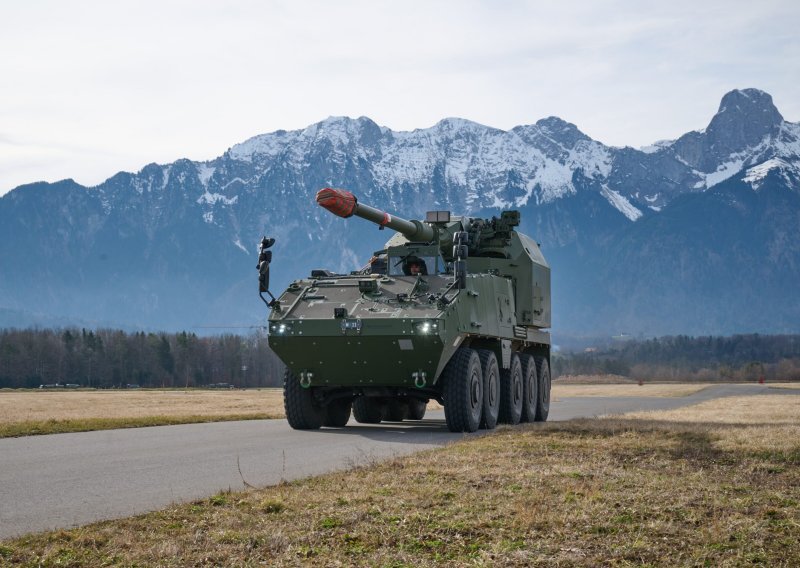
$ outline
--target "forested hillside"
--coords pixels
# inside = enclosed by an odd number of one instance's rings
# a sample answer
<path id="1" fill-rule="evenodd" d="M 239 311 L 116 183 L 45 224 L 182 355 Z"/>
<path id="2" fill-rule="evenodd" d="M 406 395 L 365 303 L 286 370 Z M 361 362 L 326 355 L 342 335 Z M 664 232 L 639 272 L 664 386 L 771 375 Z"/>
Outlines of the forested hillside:
<path id="1" fill-rule="evenodd" d="M 647 380 L 749 381 L 763 379 L 768 380 L 800 380 L 800 335 L 766 335 L 752 334 L 726 337 L 693 337 L 681 335 L 638 341 L 621 342 L 602 350 L 588 349 L 582 352 L 562 353 L 553 358 L 554 375 L 579 375 L 612 374 Z"/>
<path id="2" fill-rule="evenodd" d="M 268 346 L 266 336 L 255 334 L 249 336 L 225 335 L 210 337 L 199 337 L 193 333 L 182 332 L 174 334 L 128 333 L 118 330 L 101 329 L 95 331 L 75 328 L 60 330 L 0 330 L 0 388 L 35 388 L 43 384 L 74 384 L 82 387 L 123 388 L 132 385 L 144 387 L 196 387 L 219 383 L 229 383 L 237 387 L 277 386 L 281 384 L 283 366 Z"/>
<path id="3" fill-rule="evenodd" d="M 0 330 L 0 388 L 36 388 L 40 385 L 67 384 L 96 388 L 125 388 L 129 385 L 156 388 L 186 388 L 228 383 L 238 388 L 281 386 L 284 367 L 268 345 L 266 336 L 259 333 L 243 336 L 230 334 L 211 337 L 200 337 L 193 333 L 130 333 L 110 329 L 91 330 L 71 328 L 58 330 Z M 674 336 L 618 343 L 596 350 L 556 353 L 553 357 L 553 376 L 609 374 L 644 380 L 730 381 L 778 380 L 800 380 L 800 335 L 762 335 L 754 334 L 725 337 L 702 337 Z"/>

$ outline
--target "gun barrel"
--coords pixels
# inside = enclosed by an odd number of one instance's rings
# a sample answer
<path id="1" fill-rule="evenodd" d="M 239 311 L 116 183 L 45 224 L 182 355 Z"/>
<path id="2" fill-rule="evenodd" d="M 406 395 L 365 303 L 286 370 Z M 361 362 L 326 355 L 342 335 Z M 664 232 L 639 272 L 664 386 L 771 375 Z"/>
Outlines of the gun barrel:
<path id="1" fill-rule="evenodd" d="M 373 207 L 359 203 L 354 195 L 350 192 L 345 190 L 329 188 L 323 188 L 316 193 L 316 200 L 319 205 L 336 215 L 345 218 L 355 215 L 373 222 L 383 227 L 388 227 L 403 234 L 411 241 L 433 241 L 437 234 L 434 228 L 416 220 L 408 220 L 397 217 Z"/>

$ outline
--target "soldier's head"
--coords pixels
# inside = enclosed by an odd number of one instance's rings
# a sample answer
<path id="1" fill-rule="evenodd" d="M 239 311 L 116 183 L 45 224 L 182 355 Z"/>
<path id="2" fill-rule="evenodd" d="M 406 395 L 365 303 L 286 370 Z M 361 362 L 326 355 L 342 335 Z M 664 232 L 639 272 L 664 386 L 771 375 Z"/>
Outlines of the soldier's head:
<path id="1" fill-rule="evenodd" d="M 406 262 L 406 266 L 407 268 L 406 273 L 410 275 L 423 275 L 427 274 L 426 266 L 423 260 L 417 257 L 409 257 Z"/>

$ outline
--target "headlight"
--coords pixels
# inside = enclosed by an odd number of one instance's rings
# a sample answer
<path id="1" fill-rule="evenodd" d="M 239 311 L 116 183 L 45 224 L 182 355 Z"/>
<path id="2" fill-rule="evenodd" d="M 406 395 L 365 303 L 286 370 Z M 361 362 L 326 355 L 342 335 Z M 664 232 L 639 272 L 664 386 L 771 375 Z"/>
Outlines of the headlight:
<path id="1" fill-rule="evenodd" d="M 415 333 L 423 335 L 429 334 L 433 334 L 438 333 L 438 321 L 433 321 L 428 320 L 424 321 L 415 322 L 413 326 Z"/>
<path id="2" fill-rule="evenodd" d="M 274 323 L 270 325 L 270 332 L 281 335 L 281 334 L 285 334 L 290 332 L 292 328 L 291 324 L 284 323 Z"/>

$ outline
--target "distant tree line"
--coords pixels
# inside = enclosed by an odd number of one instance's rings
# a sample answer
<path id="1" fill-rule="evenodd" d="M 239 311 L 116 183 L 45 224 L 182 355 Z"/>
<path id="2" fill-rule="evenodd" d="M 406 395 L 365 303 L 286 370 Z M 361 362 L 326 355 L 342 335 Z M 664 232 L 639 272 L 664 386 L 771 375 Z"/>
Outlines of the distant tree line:
<path id="1" fill-rule="evenodd" d="M 227 335 L 200 337 L 193 333 L 182 332 L 173 334 L 136 332 L 132 333 L 107 329 L 92 330 L 71 328 L 62 330 L 16 329 L 0 330 L 0 388 L 32 388 L 49 384 L 74 384 L 82 387 L 123 388 L 130 386 L 153 387 L 198 387 L 224 383 L 239 387 L 255 387 L 278 386 L 282 383 L 283 365 L 268 346 L 266 336 L 257 333 L 249 336 Z"/>
<path id="2" fill-rule="evenodd" d="M 748 381 L 763 378 L 767 380 L 800 380 L 800 335 L 768 335 L 752 334 L 726 337 L 695 337 L 679 335 L 643 340 L 625 341 L 600 350 L 587 349 L 579 352 L 558 353 L 553 359 L 554 376 L 568 375 L 613 374 L 648 380 Z"/>
<path id="3" fill-rule="evenodd" d="M 200 337 L 193 333 L 131 333 L 107 329 L 93 330 L 71 328 L 58 330 L 46 329 L 0 330 L 0 388 L 36 388 L 40 385 L 55 384 L 102 388 L 123 388 L 130 386 L 176 388 L 202 387 L 227 383 L 236 387 L 264 387 L 281 385 L 284 366 L 270 348 L 263 334 Z M 762 335 L 754 334 L 725 337 L 704 337 L 676 336 L 621 342 L 603 349 L 555 353 L 552 360 L 554 376 L 612 374 L 647 380 L 747 381 L 758 380 L 800 380 L 800 335 Z"/>

